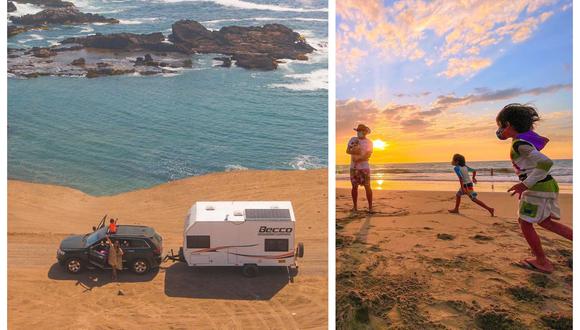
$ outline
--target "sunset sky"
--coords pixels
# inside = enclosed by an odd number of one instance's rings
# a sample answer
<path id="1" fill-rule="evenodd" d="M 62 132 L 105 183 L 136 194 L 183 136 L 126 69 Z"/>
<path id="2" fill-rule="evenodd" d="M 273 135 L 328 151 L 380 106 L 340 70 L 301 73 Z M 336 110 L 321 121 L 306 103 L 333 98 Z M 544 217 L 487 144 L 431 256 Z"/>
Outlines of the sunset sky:
<path id="1" fill-rule="evenodd" d="M 572 158 L 572 1 L 536 0 L 483 1 L 447 0 L 425 1 L 379 1 L 337 0 L 337 164 L 346 164 L 350 160 L 345 153 L 346 143 L 358 123 L 365 123 L 373 129 L 370 139 L 385 141 L 384 150 L 376 150 L 372 159 L 373 163 L 449 161 L 453 153 L 462 153 L 470 160 L 508 160 L 509 143 L 495 138 L 495 115 L 504 105 L 512 102 L 531 103 L 538 108 L 541 118 L 536 131 L 552 140 L 544 150 L 553 159 Z"/>

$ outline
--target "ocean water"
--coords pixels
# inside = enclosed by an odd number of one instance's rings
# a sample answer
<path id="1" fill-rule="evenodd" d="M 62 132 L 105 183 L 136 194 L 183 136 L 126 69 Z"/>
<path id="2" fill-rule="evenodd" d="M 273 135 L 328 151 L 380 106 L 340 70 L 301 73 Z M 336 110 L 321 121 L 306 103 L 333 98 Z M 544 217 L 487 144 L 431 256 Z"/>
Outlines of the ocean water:
<path id="1" fill-rule="evenodd" d="M 371 164 L 371 177 L 374 186 L 380 189 L 386 181 L 395 182 L 411 182 L 408 189 L 421 190 L 457 190 L 457 178 L 452 166 L 447 162 L 438 162 L 436 163 L 413 163 Z M 510 161 L 478 161 L 468 162 L 469 166 L 477 170 L 477 190 L 484 191 L 504 191 L 518 181 Z M 554 160 L 551 174 L 558 182 L 562 191 L 571 192 L 573 173 L 573 160 Z M 336 171 L 337 185 L 341 187 L 349 187 L 349 165 L 338 165 Z M 395 190 L 402 189 L 403 185 L 396 183 L 391 185 Z M 493 168 L 493 176 L 490 174 Z"/>
<path id="2" fill-rule="evenodd" d="M 161 31 L 169 35 L 172 22 L 182 19 L 194 19 L 213 29 L 231 25 L 251 26 L 277 22 L 284 24 L 304 35 L 309 43 L 318 49 L 307 62 L 289 61 L 273 72 L 252 71 L 239 68 L 214 68 L 213 55 L 193 55 L 194 68 L 156 76 L 121 76 L 92 79 L 57 77 L 26 79 L 8 78 L 8 176 L 12 179 L 69 186 L 94 195 L 107 195 L 143 188 L 189 176 L 216 172 L 253 169 L 306 169 L 327 167 L 327 14 L 327 2 L 318 0 L 299 2 L 290 0 L 268 1 L 217 0 L 213 1 L 199 1 L 73 0 L 82 11 L 96 13 L 122 20 L 119 25 L 97 25 L 62 26 L 46 31 L 31 31 L 10 39 L 8 47 L 52 46 L 67 37 L 102 33 L 125 32 L 145 33 Z M 19 14 L 39 11 L 35 6 L 20 6 Z"/>

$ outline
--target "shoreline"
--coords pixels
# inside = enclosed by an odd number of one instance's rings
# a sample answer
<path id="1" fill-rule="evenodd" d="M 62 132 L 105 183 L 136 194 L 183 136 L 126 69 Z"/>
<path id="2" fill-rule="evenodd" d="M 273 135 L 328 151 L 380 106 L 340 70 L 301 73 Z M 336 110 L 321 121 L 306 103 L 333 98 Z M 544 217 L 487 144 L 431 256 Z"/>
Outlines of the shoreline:
<path id="1" fill-rule="evenodd" d="M 371 179 L 371 186 L 373 190 L 386 191 L 422 191 L 445 192 L 455 192 L 459 189 L 457 181 L 432 181 L 426 180 L 422 181 L 418 180 L 397 180 Z M 509 182 L 485 182 L 479 181 L 475 186 L 475 192 L 506 193 L 509 188 L 518 183 L 517 181 Z M 348 178 L 336 179 L 336 189 L 350 189 L 351 185 Z M 560 190 L 560 194 L 572 194 L 573 188 L 573 184 L 569 183 L 558 183 Z"/>
<path id="2" fill-rule="evenodd" d="M 328 168 L 320 168 L 316 169 L 268 169 L 264 170 L 258 169 L 231 170 L 229 171 L 225 170 L 220 172 L 214 172 L 197 175 L 188 176 L 181 178 L 165 182 L 130 190 L 121 191 L 113 194 L 92 194 L 75 187 L 62 184 L 42 182 L 18 179 L 8 177 L 6 182 L 18 182 L 22 183 L 46 186 L 51 186 L 69 189 L 80 192 L 91 197 L 111 197 L 133 192 L 147 190 L 184 180 L 190 180 L 196 178 L 207 177 L 219 175 L 224 175 L 232 173 L 254 173 L 299 172 L 306 172 L 319 171 L 326 172 Z"/>

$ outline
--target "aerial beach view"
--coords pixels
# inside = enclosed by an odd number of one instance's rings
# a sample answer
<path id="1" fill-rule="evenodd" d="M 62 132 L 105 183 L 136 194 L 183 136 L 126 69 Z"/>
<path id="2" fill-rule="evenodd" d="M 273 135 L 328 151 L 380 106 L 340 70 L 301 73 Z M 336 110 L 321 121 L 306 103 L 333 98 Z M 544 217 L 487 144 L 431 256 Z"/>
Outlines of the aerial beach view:
<path id="1" fill-rule="evenodd" d="M 434 1 L 430 2 L 388 1 L 361 3 L 337 0 L 336 203 L 337 291 L 336 322 L 339 329 L 363 328 L 538 329 L 572 329 L 572 27 L 571 1 Z"/>
<path id="2" fill-rule="evenodd" d="M 279 1 L 273 4 L 238 1 L 143 1 L 80 1 L 75 4 L 78 10 L 116 19 L 120 23 L 49 24 L 46 29 L 23 32 L 8 39 L 8 48 L 17 52 L 9 63 L 8 102 L 8 170 L 10 178 L 69 186 L 96 195 L 116 193 L 150 186 L 193 175 L 240 169 L 312 169 L 326 166 L 327 52 L 327 12 L 325 0 L 301 8 L 289 8 Z M 185 53 L 150 50 L 171 45 L 163 39 L 169 36 L 177 22 L 184 19 L 198 21 L 206 30 L 215 31 L 225 26 L 249 27 L 277 22 L 297 31 L 312 48 L 298 60 L 286 57 L 295 54 L 283 42 L 278 45 L 282 53 L 276 70 L 250 70 L 233 65 L 228 68 L 215 58 L 225 58 L 224 54 Z M 54 51 L 70 44 L 58 44 L 69 38 L 81 38 L 89 35 L 123 33 L 143 34 L 162 32 L 161 39 L 143 40 L 146 49 L 139 49 L 139 38 L 134 38 L 135 46 L 119 36 L 123 49 L 91 48 L 63 51 Z M 48 46 L 50 58 L 22 55 L 19 50 Z M 15 5 L 33 12 L 46 8 L 35 4 L 43 1 L 26 1 Z M 136 65 L 137 58 L 152 54 L 152 65 Z M 19 61 L 32 61 L 32 72 L 22 70 Z M 171 59 L 185 57 L 192 61 L 189 68 Z M 85 58 L 85 66 L 70 65 L 72 60 Z M 92 47 L 118 47 L 105 41 Z M 222 50 L 235 56 L 248 50 Z M 84 78 L 89 71 L 102 76 L 91 79 Z M 35 72 L 38 78 L 21 79 Z M 209 138 L 211 143 L 191 143 Z M 187 24 L 180 32 L 186 38 Z M 309 129 L 297 131 L 308 123 Z"/>
<path id="3" fill-rule="evenodd" d="M 156 328 L 325 328 L 327 323 L 327 117 L 328 102 L 327 33 L 327 1 L 111 1 L 9 0 L 8 27 L 8 139 L 8 324 L 10 328 L 34 327 L 99 329 L 104 328 L 133 328 L 136 323 Z M 87 269 L 79 274 L 70 274 L 56 262 L 70 236 L 88 233 L 107 214 L 123 233 L 131 224 L 151 228 L 162 237 L 163 246 L 152 251 L 161 257 L 183 245 L 183 221 L 194 202 L 201 201 L 291 201 L 296 217 L 296 240 L 304 243 L 305 253 L 296 276 L 290 277 L 285 270 L 264 270 L 255 278 L 245 278 L 239 270 L 201 270 L 168 261 L 144 275 L 136 275 L 125 269 L 112 281 L 110 269 Z M 146 241 L 147 247 L 159 240 L 153 234 Z M 30 309 L 39 310 L 39 318 L 30 316 Z M 108 228 L 107 236 L 118 234 Z"/>

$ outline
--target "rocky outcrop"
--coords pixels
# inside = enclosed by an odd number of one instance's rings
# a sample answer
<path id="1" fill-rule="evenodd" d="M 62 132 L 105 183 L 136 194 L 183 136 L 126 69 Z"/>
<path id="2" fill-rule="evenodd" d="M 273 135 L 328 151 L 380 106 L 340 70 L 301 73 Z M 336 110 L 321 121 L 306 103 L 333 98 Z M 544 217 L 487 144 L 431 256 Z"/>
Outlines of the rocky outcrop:
<path id="1" fill-rule="evenodd" d="M 91 53 L 89 49 L 78 44 L 47 47 L 36 47 L 29 49 L 8 49 L 8 72 L 17 77 L 34 78 L 44 76 L 83 76 L 90 78 L 128 74 L 151 75 L 167 73 L 172 73 L 181 68 L 192 68 L 191 56 L 178 53 L 169 54 L 161 53 L 154 55 L 148 53 L 132 60 L 132 52 L 105 52 Z"/>
<path id="2" fill-rule="evenodd" d="M 16 6 L 12 1 L 8 1 L 7 6 L 7 12 L 13 12 L 17 11 L 17 7 Z"/>
<path id="3" fill-rule="evenodd" d="M 135 72 L 135 69 L 121 69 L 112 67 L 104 66 L 97 66 L 96 68 L 92 68 L 88 69 L 86 74 L 86 78 L 95 78 L 105 76 L 123 75 L 133 73 Z"/>
<path id="4" fill-rule="evenodd" d="M 222 67 L 227 67 L 227 68 L 231 67 L 232 61 L 231 57 L 215 57 L 214 60 L 222 62 L 221 63 L 221 64 L 215 66 Z"/>
<path id="5" fill-rule="evenodd" d="M 262 54 L 244 53 L 246 54 L 237 54 L 233 55 L 232 59 L 236 61 L 236 65 L 240 67 L 248 69 L 269 70 L 274 70 L 277 68 L 278 64 L 275 58 L 271 57 L 270 55 Z"/>
<path id="6" fill-rule="evenodd" d="M 81 58 L 76 59 L 71 62 L 71 65 L 78 66 L 85 66 L 86 62 L 85 58 L 81 57 Z"/>
<path id="7" fill-rule="evenodd" d="M 198 22 L 190 20 L 182 20 L 172 24 L 172 33 L 168 39 L 182 49 L 194 53 L 218 53 L 230 55 L 241 54 L 258 54 L 267 55 L 276 59 L 304 59 L 307 53 L 314 52 L 314 48 L 310 46 L 300 34 L 281 24 L 268 24 L 261 27 L 242 27 L 236 26 L 224 27 L 217 31 L 210 31 Z"/>
<path id="8" fill-rule="evenodd" d="M 35 14 L 30 14 L 19 17 L 12 17 L 11 19 L 14 24 L 27 25 L 65 24 L 103 23 L 115 24 L 120 22 L 118 20 L 111 18 L 107 18 L 98 14 L 84 13 L 80 12 L 76 7 L 67 6 L 69 7 L 55 8 L 51 8 L 43 10 Z"/>
<path id="9" fill-rule="evenodd" d="M 210 54 L 215 53 L 229 55 L 236 61 L 236 65 L 250 69 L 273 70 L 277 68 L 277 60 L 285 59 L 308 60 L 307 54 L 316 50 L 308 44 L 302 36 L 283 25 L 277 24 L 268 24 L 261 27 L 225 27 L 217 31 L 210 31 L 196 21 L 183 20 L 172 24 L 172 32 L 167 41 L 162 33 L 141 34 L 125 33 L 110 34 L 106 35 L 98 34 L 85 37 L 70 38 L 63 41 L 62 44 L 79 44 L 90 48 L 109 49 L 135 51 L 146 50 L 160 52 L 178 52 L 188 54 L 201 53 Z M 231 61 L 225 60 L 223 66 L 231 66 Z"/>
<path id="10" fill-rule="evenodd" d="M 32 30 L 45 30 L 48 28 L 45 26 L 24 26 L 8 25 L 7 29 L 7 33 L 8 37 L 12 37 L 21 33 L 23 33 Z"/>
<path id="11" fill-rule="evenodd" d="M 34 47 L 33 49 L 32 47 L 32 52 L 33 56 L 40 58 L 46 58 L 51 57 L 57 55 L 57 53 L 55 50 L 48 48 L 40 48 Z"/>
<path id="12" fill-rule="evenodd" d="M 171 44 L 165 44 L 170 47 L 163 48 L 162 44 L 166 37 L 162 33 L 158 32 L 156 33 L 146 34 L 118 33 L 105 35 L 101 34 L 97 34 L 85 37 L 75 37 L 66 39 L 61 42 L 63 44 L 78 44 L 90 48 L 105 49 L 120 50 L 133 51 L 150 49 L 154 50 L 158 50 L 172 49 L 167 51 L 177 51 Z"/>
<path id="13" fill-rule="evenodd" d="M 174 72 L 176 68 L 185 68 L 192 67 L 191 55 L 197 53 L 226 55 L 215 59 L 222 62 L 219 66 L 230 67 L 233 63 L 242 68 L 257 70 L 276 70 L 281 59 L 307 60 L 307 55 L 315 50 L 299 34 L 280 24 L 269 24 L 262 27 L 225 27 L 217 31 L 210 31 L 196 21 L 179 21 L 173 24 L 171 36 L 167 39 L 163 33 L 138 34 L 130 33 L 98 34 L 82 37 L 74 37 L 63 40 L 59 46 L 36 48 L 29 50 L 16 50 L 9 52 L 8 69 L 12 74 L 28 77 L 47 75 L 99 77 L 104 76 L 134 73 L 144 75 Z M 67 55 L 60 54 L 67 51 Z"/>

